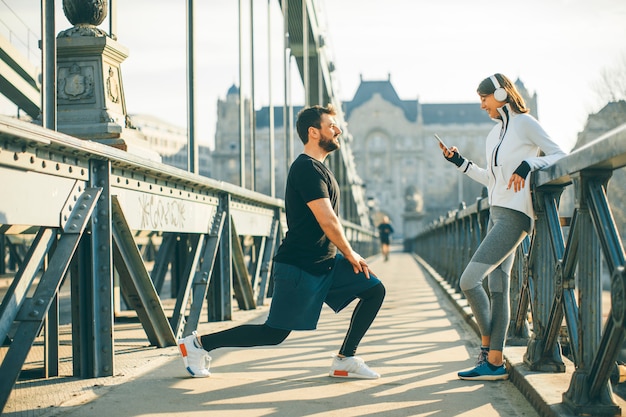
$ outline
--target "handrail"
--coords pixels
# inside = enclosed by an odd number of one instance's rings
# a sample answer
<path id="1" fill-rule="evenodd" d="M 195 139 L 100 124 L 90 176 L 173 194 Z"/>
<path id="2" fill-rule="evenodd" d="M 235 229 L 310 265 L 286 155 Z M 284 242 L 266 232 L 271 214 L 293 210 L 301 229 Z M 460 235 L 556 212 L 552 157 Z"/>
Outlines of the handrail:
<path id="1" fill-rule="evenodd" d="M 25 55 L 31 63 L 36 63 L 40 61 L 39 49 L 37 47 L 37 42 L 39 38 L 38 34 L 34 32 L 8 4 L 3 0 L 0 1 L 2 5 L 8 12 L 10 18 L 8 22 L 0 18 L 0 23 L 5 27 L 8 32 L 8 38 L 11 43 L 17 47 L 22 47 L 26 49 Z M 15 27 L 17 23 L 19 23 L 18 28 L 26 30 L 26 41 L 16 33 L 17 28 Z M 7 16 L 7 14 L 2 13 L 0 16 Z"/>
<path id="2" fill-rule="evenodd" d="M 531 180 L 536 218 L 534 233 L 517 249 L 511 284 L 512 320 L 509 330 L 509 343 L 523 341 L 527 346 L 524 362 L 530 370 L 544 372 L 565 372 L 558 338 L 564 318 L 575 368 L 568 390 L 564 390 L 563 403 L 576 414 L 603 415 L 620 415 L 621 409 L 614 401 L 609 380 L 617 368 L 616 362 L 626 334 L 626 300 L 626 281 L 624 248 L 608 202 L 608 183 L 615 170 L 626 166 L 626 123 L 549 166 L 533 174 Z M 458 279 L 484 235 L 489 217 L 489 206 L 486 197 L 467 207 L 463 207 L 429 224 L 415 237 L 405 244 L 427 262 L 459 292 Z M 606 321 L 602 324 L 601 305 L 603 260 L 611 280 L 611 311 Z M 563 191 L 570 187 L 575 196 L 571 220 L 559 218 L 559 205 Z M 529 324 L 526 317 L 532 313 L 532 332 L 528 335 Z"/>

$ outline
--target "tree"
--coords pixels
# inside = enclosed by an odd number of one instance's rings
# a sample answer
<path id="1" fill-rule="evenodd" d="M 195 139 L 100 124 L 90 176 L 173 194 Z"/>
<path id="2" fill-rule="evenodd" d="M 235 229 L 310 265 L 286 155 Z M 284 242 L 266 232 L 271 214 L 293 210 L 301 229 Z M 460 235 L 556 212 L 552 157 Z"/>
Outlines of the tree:
<path id="1" fill-rule="evenodd" d="M 603 106 L 607 103 L 615 102 L 626 99 L 626 53 L 622 53 L 621 57 L 616 60 L 615 64 L 602 70 L 599 80 L 595 84 L 595 91 L 598 97 L 601 106 Z"/>

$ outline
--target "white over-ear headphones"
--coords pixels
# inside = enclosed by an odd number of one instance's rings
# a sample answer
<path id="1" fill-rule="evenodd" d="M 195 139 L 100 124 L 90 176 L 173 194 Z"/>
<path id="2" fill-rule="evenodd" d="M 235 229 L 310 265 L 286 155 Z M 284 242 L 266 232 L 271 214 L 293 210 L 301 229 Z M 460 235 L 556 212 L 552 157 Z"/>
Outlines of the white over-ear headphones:
<path id="1" fill-rule="evenodd" d="M 495 75 L 491 75 L 490 78 L 495 88 L 494 95 L 494 97 L 497 101 L 502 102 L 506 101 L 508 95 L 505 89 L 503 88 L 502 88 Z"/>

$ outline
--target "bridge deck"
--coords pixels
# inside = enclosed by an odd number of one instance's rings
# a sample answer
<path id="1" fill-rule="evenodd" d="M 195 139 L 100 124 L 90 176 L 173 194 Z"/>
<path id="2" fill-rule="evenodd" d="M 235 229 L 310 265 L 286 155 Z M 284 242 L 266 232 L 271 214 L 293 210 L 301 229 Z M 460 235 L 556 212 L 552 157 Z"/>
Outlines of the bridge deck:
<path id="1" fill-rule="evenodd" d="M 332 352 L 337 350 L 349 321 L 351 307 L 337 316 L 325 308 L 317 332 L 294 332 L 281 346 L 249 349 L 224 349 L 213 352 L 212 377 L 207 379 L 186 378 L 176 347 L 158 349 L 150 347 L 140 324 L 131 317 L 119 317 L 116 326 L 116 374 L 113 378 L 79 379 L 71 377 L 70 327 L 66 325 L 62 332 L 60 378 L 37 379 L 42 367 L 43 348 L 38 343 L 33 348 L 25 369 L 4 410 L 5 416 L 41 416 L 45 415 L 100 416 L 212 415 L 283 416 L 358 416 L 382 413 L 386 416 L 464 415 L 499 416 L 568 415 L 559 404 L 563 390 L 567 388 L 574 367 L 569 363 L 567 374 L 529 374 L 520 363 L 524 347 L 506 347 L 513 382 L 472 382 L 457 380 L 456 371 L 472 367 L 479 339 L 463 315 L 462 301 L 456 303 L 429 273 L 409 253 L 393 252 L 388 263 L 375 257 L 370 264 L 387 286 L 387 298 L 380 313 L 359 349 L 359 354 L 383 376 L 378 380 L 337 380 L 326 376 Z M 263 322 L 268 310 L 266 305 L 251 311 L 236 313 L 232 322 L 202 323 L 199 332 L 210 332 L 246 322 Z M 624 411 L 625 401 L 615 398 Z"/>

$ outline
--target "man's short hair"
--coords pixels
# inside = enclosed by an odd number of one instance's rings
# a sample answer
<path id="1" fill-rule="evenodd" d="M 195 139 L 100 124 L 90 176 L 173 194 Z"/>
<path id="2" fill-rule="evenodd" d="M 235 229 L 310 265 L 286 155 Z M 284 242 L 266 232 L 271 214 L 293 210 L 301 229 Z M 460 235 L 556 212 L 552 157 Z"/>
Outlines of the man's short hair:
<path id="1" fill-rule="evenodd" d="M 304 108 L 298 113 L 296 123 L 296 130 L 303 144 L 307 144 L 309 139 L 308 136 L 308 131 L 310 127 L 321 128 L 321 118 L 322 114 L 328 114 L 332 116 L 336 115 L 336 112 L 332 104 L 328 104 L 326 107 L 318 105 L 316 105 Z"/>

